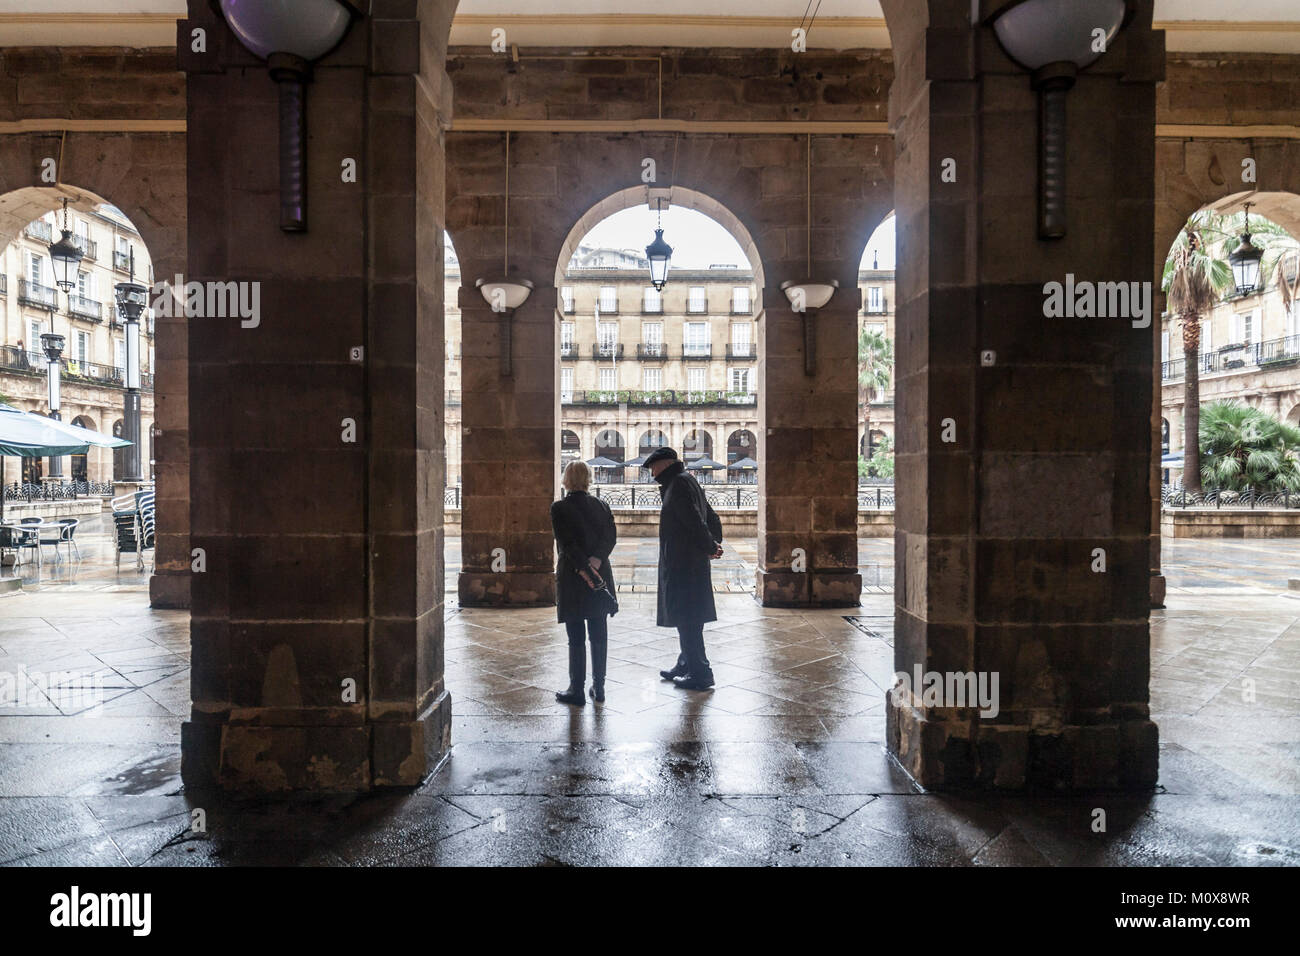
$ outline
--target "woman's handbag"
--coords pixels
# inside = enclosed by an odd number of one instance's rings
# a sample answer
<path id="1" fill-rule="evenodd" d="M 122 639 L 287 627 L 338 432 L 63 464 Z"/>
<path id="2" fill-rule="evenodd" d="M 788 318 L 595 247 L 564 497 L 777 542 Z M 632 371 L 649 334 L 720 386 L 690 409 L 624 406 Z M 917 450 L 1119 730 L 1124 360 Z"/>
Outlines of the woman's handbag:
<path id="1" fill-rule="evenodd" d="M 599 615 L 613 616 L 618 613 L 619 607 L 617 599 L 610 589 L 608 584 L 596 572 L 588 571 L 596 583 L 591 588 L 591 600 L 588 617 Z"/>

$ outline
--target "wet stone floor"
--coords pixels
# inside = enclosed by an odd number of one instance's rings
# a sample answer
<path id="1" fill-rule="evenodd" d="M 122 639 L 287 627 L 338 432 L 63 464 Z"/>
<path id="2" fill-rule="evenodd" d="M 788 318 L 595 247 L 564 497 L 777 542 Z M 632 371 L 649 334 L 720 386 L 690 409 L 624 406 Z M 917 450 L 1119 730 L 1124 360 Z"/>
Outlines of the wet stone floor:
<path id="1" fill-rule="evenodd" d="M 0 673 L 22 679 L 0 689 L 0 865 L 222 865 L 260 863 L 347 865 L 711 865 L 1300 864 L 1300 593 L 1286 591 L 1287 570 L 1300 566 L 1300 541 L 1166 543 L 1170 607 L 1152 614 L 1152 709 L 1161 734 L 1160 786 L 1154 794 L 1024 798 L 920 793 L 883 751 L 884 693 L 892 672 L 892 593 L 868 589 L 856 613 L 767 610 L 715 578 L 720 619 L 705 632 L 718 683 L 711 693 L 682 692 L 657 678 L 677 649 L 673 633 L 653 626 L 654 591 L 627 588 L 611 628 L 607 702 L 576 709 L 556 704 L 552 693 L 566 682 L 564 638 L 551 610 L 499 611 L 447 609 L 445 678 L 453 696 L 453 749 L 441 769 L 413 793 L 246 802 L 184 790 L 179 779 L 179 730 L 188 709 L 188 617 L 147 608 L 147 575 L 128 562 L 115 571 L 107 536 L 88 521 L 80 559 L 18 569 L 24 591 L 0 597 Z M 615 556 L 621 580 L 631 582 L 654 562 L 643 541 L 632 539 Z M 892 584 L 890 540 L 863 539 L 864 562 Z M 41 694 L 40 676 L 55 671 L 81 675 L 85 693 Z M 753 559 L 742 541 L 728 559 L 738 575 Z M 1106 809 L 1107 832 L 1092 832 L 1093 810 Z M 206 833 L 191 828 L 194 809 L 204 810 Z M 1242 701 L 1244 679 L 1253 680 L 1254 700 Z"/>

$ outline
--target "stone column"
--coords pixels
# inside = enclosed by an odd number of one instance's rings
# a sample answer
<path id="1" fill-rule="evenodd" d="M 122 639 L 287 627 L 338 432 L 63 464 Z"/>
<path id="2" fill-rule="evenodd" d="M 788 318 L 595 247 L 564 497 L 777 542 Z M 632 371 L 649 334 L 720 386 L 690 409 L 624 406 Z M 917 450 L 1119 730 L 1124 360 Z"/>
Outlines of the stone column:
<path id="1" fill-rule="evenodd" d="M 559 457 L 558 329 L 555 320 L 556 289 L 548 282 L 537 281 L 527 301 L 513 314 L 513 373 L 507 377 L 500 374 L 500 319 L 475 288 L 462 288 L 460 300 L 464 333 L 463 383 L 463 483 L 462 566 L 458 586 L 461 606 L 542 606 L 555 603 L 554 548 L 549 510 L 558 490 L 557 462 Z"/>
<path id="2" fill-rule="evenodd" d="M 1072 274 L 1086 281 L 1146 281 L 1153 256 L 1155 84 L 1163 77 L 1163 36 L 1151 30 L 1151 1 L 1139 0 L 1136 18 L 1069 93 L 1068 177 L 1069 233 L 1063 240 L 1039 240 L 1036 225 L 1038 103 L 1028 76 L 1004 57 L 990 29 L 971 29 L 966 6 L 932 4 L 928 24 L 896 3 L 887 6 L 899 70 L 890 98 L 896 141 L 898 232 L 898 442 L 895 667 L 913 682 L 916 673 L 998 678 L 997 713 L 954 696 L 926 699 L 920 687 L 895 686 L 886 705 L 888 748 L 924 787 L 1150 788 L 1157 779 L 1157 733 L 1148 708 L 1153 336 L 1124 318 L 1044 318 L 1044 285 Z M 942 177 L 944 159 L 955 160 L 956 182 Z"/>
<path id="3" fill-rule="evenodd" d="M 759 400 L 759 440 L 763 449 L 760 468 L 756 594 L 762 605 L 777 607 L 849 607 L 858 605 L 862 582 L 857 563 L 855 434 L 857 357 L 855 321 L 857 288 L 844 282 L 825 307 L 808 313 L 808 321 L 815 323 L 816 374 L 806 375 L 802 322 L 779 287 L 763 289 L 764 319 L 759 329 L 759 362 L 765 373 Z"/>
<path id="4" fill-rule="evenodd" d="M 410 3 L 374 5 L 408 19 L 358 18 L 338 48 L 316 64 L 307 91 L 307 232 L 280 231 L 277 90 L 263 63 L 250 56 L 203 0 L 190 0 L 190 19 L 179 24 L 181 62 L 188 73 L 189 280 L 245 283 L 259 292 L 260 314 L 251 328 L 236 318 L 196 317 L 188 319 L 192 544 L 203 550 L 204 570 L 193 575 L 191 719 L 182 726 L 182 774 L 188 786 L 216 785 L 243 791 L 344 790 L 417 783 L 435 767 L 449 744 L 450 702 L 442 681 L 443 287 L 443 132 L 451 106 L 443 62 L 451 2 Z M 207 31 L 206 53 L 192 53 L 189 36 L 196 27 Z M 346 159 L 355 159 L 356 181 L 344 177 Z"/>

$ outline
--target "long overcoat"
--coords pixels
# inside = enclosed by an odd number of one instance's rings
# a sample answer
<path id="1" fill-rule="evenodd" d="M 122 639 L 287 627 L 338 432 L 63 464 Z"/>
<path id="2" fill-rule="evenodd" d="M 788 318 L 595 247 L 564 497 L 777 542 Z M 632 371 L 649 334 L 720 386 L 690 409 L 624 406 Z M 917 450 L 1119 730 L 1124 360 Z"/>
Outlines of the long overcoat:
<path id="1" fill-rule="evenodd" d="M 720 520 L 709 504 L 701 487 L 680 461 L 666 468 L 658 478 L 661 487 L 662 505 L 660 518 L 657 607 L 657 625 L 667 627 L 708 622 L 717 620 L 712 586 L 710 561 L 723 537 Z"/>
<path id="2" fill-rule="evenodd" d="M 579 569 L 588 567 L 588 557 L 598 557 L 601 562 L 599 574 L 608 583 L 610 592 L 616 594 L 609 556 L 616 544 L 616 531 L 613 516 L 607 503 L 581 491 L 571 491 L 562 499 L 551 504 L 551 518 L 559 555 L 556 569 L 557 619 L 561 624 L 599 615 L 599 605 L 592 600 L 591 591 L 577 573 Z"/>

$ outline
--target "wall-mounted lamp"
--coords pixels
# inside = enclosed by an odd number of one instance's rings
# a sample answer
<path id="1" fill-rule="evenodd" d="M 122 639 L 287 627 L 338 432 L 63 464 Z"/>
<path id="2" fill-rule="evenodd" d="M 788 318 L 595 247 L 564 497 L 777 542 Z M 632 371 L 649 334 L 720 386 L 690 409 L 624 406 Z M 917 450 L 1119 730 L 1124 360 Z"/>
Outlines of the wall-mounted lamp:
<path id="1" fill-rule="evenodd" d="M 281 229 L 287 232 L 306 232 L 305 94 L 313 62 L 332 50 L 343 38 L 353 17 L 364 15 L 364 10 L 358 0 L 217 0 L 221 13 L 240 42 L 251 52 L 266 61 L 271 76 L 279 88 L 279 133 Z"/>
<path id="2" fill-rule="evenodd" d="M 1039 94 L 1039 238 L 1064 238 L 1067 231 L 1066 198 L 1066 93 L 1074 85 L 1077 73 L 1098 60 L 1134 14 L 1133 0 L 1007 0 L 998 4 L 984 22 L 992 25 L 1002 48 L 1013 61 L 1032 73 L 1032 84 Z"/>
<path id="3" fill-rule="evenodd" d="M 509 207 L 510 134 L 506 132 L 505 138 L 504 226 L 502 279 L 479 278 L 475 284 L 494 312 L 498 313 L 500 320 L 500 367 L 502 376 L 512 376 L 512 324 L 514 311 L 526 301 L 535 286 L 530 280 L 519 278 L 510 278 L 508 265 Z"/>
<path id="4" fill-rule="evenodd" d="M 809 310 L 817 311 L 827 304 L 839 286 L 838 280 L 805 278 L 783 282 L 780 287 L 790 301 L 792 310 L 800 315 L 804 342 L 805 374 L 811 376 L 815 371 L 815 323 L 808 315 Z M 806 139 L 806 264 L 807 274 L 811 274 L 811 232 L 812 226 L 811 203 L 811 134 Z"/>

